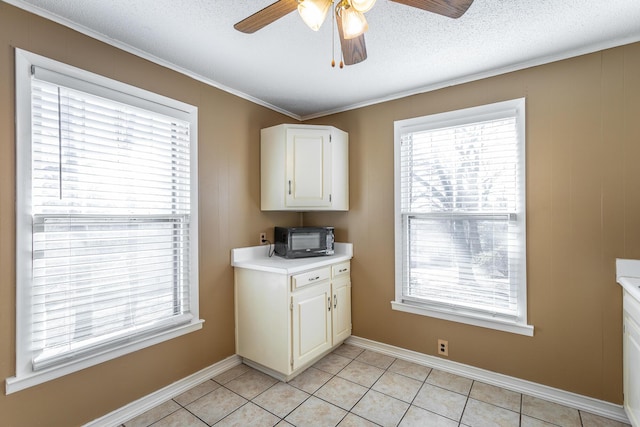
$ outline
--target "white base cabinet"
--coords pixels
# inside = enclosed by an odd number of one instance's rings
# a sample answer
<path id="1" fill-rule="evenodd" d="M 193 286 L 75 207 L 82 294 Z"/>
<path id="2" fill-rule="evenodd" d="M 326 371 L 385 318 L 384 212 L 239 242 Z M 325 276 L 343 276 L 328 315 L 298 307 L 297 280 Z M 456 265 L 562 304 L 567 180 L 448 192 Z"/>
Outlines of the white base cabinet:
<path id="1" fill-rule="evenodd" d="M 640 427 L 640 260 L 626 259 L 616 259 L 616 279 L 623 289 L 623 390 L 624 400 L 623 405 L 629 421 L 633 427 Z"/>
<path id="2" fill-rule="evenodd" d="M 339 345 L 351 334 L 351 298 L 350 261 L 345 261 L 317 268 L 288 274 L 235 267 L 235 297 L 236 353 L 246 359 L 247 363 L 282 380 L 287 381 Z"/>
<path id="3" fill-rule="evenodd" d="M 630 422 L 635 427 L 640 426 L 640 302 L 625 291 L 623 299 L 623 309 L 624 327 L 623 342 L 623 367 L 624 407 Z"/>

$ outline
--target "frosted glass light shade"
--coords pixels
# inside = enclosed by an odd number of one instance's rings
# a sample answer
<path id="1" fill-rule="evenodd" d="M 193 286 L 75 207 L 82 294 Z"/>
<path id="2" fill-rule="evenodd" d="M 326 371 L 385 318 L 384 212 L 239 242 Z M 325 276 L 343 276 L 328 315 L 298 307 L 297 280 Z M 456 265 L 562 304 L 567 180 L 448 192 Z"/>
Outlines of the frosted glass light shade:
<path id="1" fill-rule="evenodd" d="M 368 30 L 368 24 L 363 14 L 352 7 L 341 9 L 342 26 L 345 39 L 351 39 L 359 36 Z"/>
<path id="2" fill-rule="evenodd" d="M 368 11 L 372 8 L 376 1 L 377 0 L 351 0 L 350 2 L 353 8 L 362 13 L 364 13 Z"/>
<path id="3" fill-rule="evenodd" d="M 303 0 L 298 5 L 298 11 L 306 25 L 314 31 L 318 31 L 320 27 L 326 18 L 328 12 L 332 4 L 332 0 Z"/>

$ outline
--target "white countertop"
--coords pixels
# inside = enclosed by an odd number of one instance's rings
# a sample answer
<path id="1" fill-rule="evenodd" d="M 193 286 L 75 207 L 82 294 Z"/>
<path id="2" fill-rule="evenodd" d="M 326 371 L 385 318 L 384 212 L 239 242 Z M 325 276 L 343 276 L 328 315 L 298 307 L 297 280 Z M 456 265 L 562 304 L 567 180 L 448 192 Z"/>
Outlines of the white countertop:
<path id="1" fill-rule="evenodd" d="M 233 267 L 250 269 L 281 274 L 293 274 L 312 269 L 336 263 L 349 260 L 353 257 L 353 244 L 349 243 L 334 243 L 335 254 L 330 256 L 326 256 L 292 259 L 288 259 L 280 257 L 274 254 L 271 258 L 268 255 L 271 245 L 265 245 L 232 249 L 231 254 L 231 264 Z"/>
<path id="2" fill-rule="evenodd" d="M 623 288 L 627 292 L 635 299 L 640 302 L 640 260 L 620 259 L 616 259 L 616 280 Z"/>

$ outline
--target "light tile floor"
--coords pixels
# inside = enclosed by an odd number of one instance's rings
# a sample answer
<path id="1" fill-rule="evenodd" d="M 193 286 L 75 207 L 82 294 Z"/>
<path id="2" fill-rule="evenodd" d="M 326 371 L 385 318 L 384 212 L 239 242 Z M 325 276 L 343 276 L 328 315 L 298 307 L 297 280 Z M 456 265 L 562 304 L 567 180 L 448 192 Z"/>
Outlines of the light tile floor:
<path id="1" fill-rule="evenodd" d="M 395 358 L 351 345 L 344 344 L 288 383 L 281 382 L 243 364 L 235 367 L 211 379 L 125 423 L 124 427 L 181 427 L 232 426 L 325 427 L 392 426 L 477 427 L 494 426 L 537 427 L 559 426 L 568 427 L 621 427 L 625 424 L 571 408 Z"/>

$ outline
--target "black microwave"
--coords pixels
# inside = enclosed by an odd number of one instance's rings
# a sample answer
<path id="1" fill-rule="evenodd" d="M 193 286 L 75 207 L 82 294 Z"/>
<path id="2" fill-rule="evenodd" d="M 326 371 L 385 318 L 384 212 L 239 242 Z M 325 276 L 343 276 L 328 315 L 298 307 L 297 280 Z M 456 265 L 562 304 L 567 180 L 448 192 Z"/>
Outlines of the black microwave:
<path id="1" fill-rule="evenodd" d="M 274 235 L 275 247 L 275 254 L 282 257 L 291 259 L 298 258 L 334 255 L 334 227 L 275 227 Z"/>

